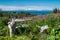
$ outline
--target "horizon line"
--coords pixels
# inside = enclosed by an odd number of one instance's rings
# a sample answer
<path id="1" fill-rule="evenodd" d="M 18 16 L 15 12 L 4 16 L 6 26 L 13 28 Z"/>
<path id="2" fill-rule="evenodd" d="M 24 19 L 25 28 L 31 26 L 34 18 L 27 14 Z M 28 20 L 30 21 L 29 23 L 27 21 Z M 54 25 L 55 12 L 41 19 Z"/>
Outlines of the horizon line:
<path id="1" fill-rule="evenodd" d="M 0 9 L 8 11 L 15 10 L 53 10 L 54 8 L 54 7 L 42 6 L 10 6 L 0 5 Z"/>

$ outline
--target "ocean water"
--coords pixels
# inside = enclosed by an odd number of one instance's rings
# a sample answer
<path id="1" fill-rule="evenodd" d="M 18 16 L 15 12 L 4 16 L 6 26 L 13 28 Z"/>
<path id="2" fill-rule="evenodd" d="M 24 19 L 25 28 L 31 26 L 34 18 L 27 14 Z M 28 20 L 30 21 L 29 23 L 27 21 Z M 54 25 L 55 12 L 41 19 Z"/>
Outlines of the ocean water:
<path id="1" fill-rule="evenodd" d="M 31 10 L 30 11 L 26 11 L 24 12 L 29 12 L 29 13 L 38 15 L 39 17 L 39 15 L 48 14 L 52 12 L 53 11 L 47 10 L 37 11 Z"/>
<path id="2" fill-rule="evenodd" d="M 52 10 L 19 10 L 15 12 L 27 12 L 33 14 L 35 14 L 39 16 L 44 14 L 48 14 L 52 12 Z"/>
<path id="3" fill-rule="evenodd" d="M 27 12 L 33 14 L 35 14 L 39 16 L 39 15 L 48 14 L 52 12 L 51 10 L 14 10 L 10 12 Z"/>

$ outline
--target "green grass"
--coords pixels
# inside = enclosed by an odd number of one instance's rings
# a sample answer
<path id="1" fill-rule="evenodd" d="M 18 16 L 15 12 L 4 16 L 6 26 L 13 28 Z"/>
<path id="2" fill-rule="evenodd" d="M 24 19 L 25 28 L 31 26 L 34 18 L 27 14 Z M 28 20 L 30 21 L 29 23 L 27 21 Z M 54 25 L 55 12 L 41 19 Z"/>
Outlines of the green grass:
<path id="1" fill-rule="evenodd" d="M 41 33 L 43 36 L 42 40 L 56 40 L 54 39 L 59 40 L 60 40 L 60 24 L 58 24 L 60 21 L 60 17 L 56 17 L 56 18 L 50 16 L 53 14 L 50 14 L 46 15 L 50 17 L 47 18 L 42 20 L 32 21 L 33 20 L 24 22 L 23 23 L 24 24 L 30 25 L 28 27 L 20 28 L 18 28 L 16 32 L 18 34 L 13 34 L 13 37 L 11 39 L 9 36 L 9 31 L 8 26 L 3 23 L 6 21 L 6 18 L 4 22 L 4 18 L 2 22 L 2 19 L 0 19 L 0 24 L 1 22 L 0 26 L 0 34 L 1 32 L 3 35 L 1 37 L 1 33 L 0 36 L 0 40 L 36 40 L 41 39 Z M 39 29 L 35 26 L 37 25 L 41 26 L 45 25 L 48 25 L 50 27 L 48 29 L 44 31 L 44 36 L 40 31 L 39 33 Z M 18 26 L 22 23 L 18 23 L 17 24 L 16 26 Z"/>

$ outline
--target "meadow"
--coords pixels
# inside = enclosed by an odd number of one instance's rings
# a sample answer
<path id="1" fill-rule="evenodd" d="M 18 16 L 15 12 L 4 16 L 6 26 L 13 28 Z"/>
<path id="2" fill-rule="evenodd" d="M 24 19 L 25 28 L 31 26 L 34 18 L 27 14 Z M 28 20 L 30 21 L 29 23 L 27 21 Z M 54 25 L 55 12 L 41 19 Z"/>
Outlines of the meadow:
<path id="1" fill-rule="evenodd" d="M 60 40 L 60 14 L 58 13 L 50 13 L 52 14 L 48 14 L 44 16 L 43 15 L 38 17 L 38 19 L 36 20 L 33 19 L 33 20 L 22 22 L 19 23 L 19 21 L 16 25 L 17 27 L 22 25 L 20 24 L 26 24 L 29 25 L 24 27 L 20 27 L 14 30 L 17 30 L 14 32 L 12 37 L 10 38 L 9 34 L 9 30 L 7 25 L 9 24 L 7 24 L 11 19 L 11 17 L 5 17 L 7 16 L 3 17 L 1 16 L 2 14 L 0 16 L 0 40 Z M 49 28 L 45 30 L 44 30 L 41 34 L 40 29 L 37 28 L 37 25 L 40 26 L 48 25 Z M 18 16 L 13 15 L 16 17 Z M 31 15 L 29 14 L 28 14 L 29 16 Z M 35 16 L 37 15 L 32 15 Z M 20 17 L 22 17 L 21 15 Z M 55 10 L 55 12 L 56 12 L 56 11 Z M 24 14 L 23 13 L 23 15 L 24 15 Z M 41 18 L 40 19 L 40 17 L 41 17 Z"/>

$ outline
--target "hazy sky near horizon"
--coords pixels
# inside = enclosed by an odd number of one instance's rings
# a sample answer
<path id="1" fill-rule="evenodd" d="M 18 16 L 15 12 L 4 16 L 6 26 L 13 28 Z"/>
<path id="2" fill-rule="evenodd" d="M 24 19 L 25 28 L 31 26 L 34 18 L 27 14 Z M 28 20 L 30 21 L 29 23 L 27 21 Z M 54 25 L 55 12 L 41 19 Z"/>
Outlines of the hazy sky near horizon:
<path id="1" fill-rule="evenodd" d="M 60 8 L 60 4 L 59 6 L 60 2 L 60 0 L 0 0 L 0 8 L 4 9 L 5 10 L 15 10 L 18 9 L 16 10 L 21 9 L 25 10 L 23 9 L 28 10 L 26 9 L 31 10 L 39 10 L 50 9 L 50 10 L 54 8 Z"/>

